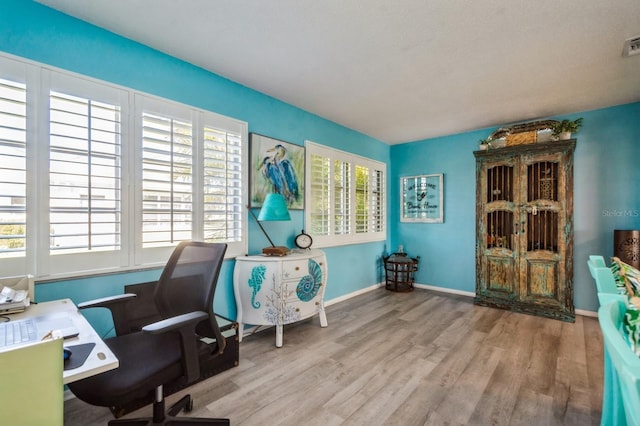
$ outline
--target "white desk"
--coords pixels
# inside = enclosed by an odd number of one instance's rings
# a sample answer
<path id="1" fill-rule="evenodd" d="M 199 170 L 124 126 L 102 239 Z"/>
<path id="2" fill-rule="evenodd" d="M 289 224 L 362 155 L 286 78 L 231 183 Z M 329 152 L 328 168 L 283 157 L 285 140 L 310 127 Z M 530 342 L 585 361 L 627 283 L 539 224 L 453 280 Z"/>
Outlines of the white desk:
<path id="1" fill-rule="evenodd" d="M 41 316 L 45 315 L 53 317 L 63 317 L 70 318 L 73 322 L 79 333 L 77 337 L 65 339 L 63 343 L 64 347 L 87 343 L 95 343 L 95 346 L 84 363 L 79 367 L 69 370 L 64 370 L 63 375 L 63 383 L 66 384 L 117 368 L 119 364 L 118 360 L 70 299 L 63 299 L 59 300 L 32 304 L 22 313 L 10 315 L 12 319 L 18 319 Z M 7 349 L 14 350 L 19 349 L 19 346 L 13 346 Z"/>

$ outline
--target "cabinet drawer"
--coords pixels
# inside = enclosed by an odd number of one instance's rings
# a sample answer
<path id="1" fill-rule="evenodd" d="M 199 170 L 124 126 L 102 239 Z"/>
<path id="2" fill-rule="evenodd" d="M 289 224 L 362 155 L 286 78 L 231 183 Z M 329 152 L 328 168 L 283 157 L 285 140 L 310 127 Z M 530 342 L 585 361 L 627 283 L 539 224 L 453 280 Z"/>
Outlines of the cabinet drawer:
<path id="1" fill-rule="evenodd" d="M 293 271 L 288 275 L 283 272 L 283 284 L 286 288 L 285 299 L 288 301 L 295 301 L 308 302 L 319 297 L 323 297 L 326 280 L 326 269 L 323 264 L 323 257 L 304 259 L 300 261 L 288 262 L 283 267 L 288 270 Z"/>
<path id="2" fill-rule="evenodd" d="M 298 279 L 311 273 L 313 268 L 313 264 L 316 264 L 321 267 L 322 259 L 308 258 L 310 259 L 304 259 L 284 262 L 282 266 L 283 268 L 282 272 L 283 280 L 292 281 L 297 281 Z"/>
<path id="3" fill-rule="evenodd" d="M 317 287 L 311 287 L 308 285 L 305 287 L 301 287 L 296 283 L 291 283 L 288 287 L 288 294 L 285 294 L 285 303 L 288 304 L 312 303 L 316 301 L 324 298 L 324 283 L 320 283 Z"/>

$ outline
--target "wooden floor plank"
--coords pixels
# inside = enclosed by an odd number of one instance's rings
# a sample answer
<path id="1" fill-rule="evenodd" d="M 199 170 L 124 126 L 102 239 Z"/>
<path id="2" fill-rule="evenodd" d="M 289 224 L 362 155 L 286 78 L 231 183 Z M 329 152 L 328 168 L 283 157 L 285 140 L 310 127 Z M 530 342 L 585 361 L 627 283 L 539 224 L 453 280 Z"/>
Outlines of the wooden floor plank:
<path id="1" fill-rule="evenodd" d="M 397 293 L 378 289 L 328 307 L 328 328 L 320 328 L 317 317 L 285 326 L 283 348 L 275 348 L 273 327 L 245 337 L 240 347 L 240 365 L 169 397 L 168 405 L 189 391 L 195 399 L 193 415 L 231 418 L 232 425 L 444 425 L 528 425 L 532 424 L 599 425 L 602 396 L 602 338 L 596 318 L 579 316 L 574 324 L 473 305 L 472 298 L 419 289 L 411 293 Z M 89 406 L 76 399 L 65 401 L 65 425 L 102 425 L 112 418 L 107 408 Z M 150 415 L 149 406 L 125 417 Z"/>

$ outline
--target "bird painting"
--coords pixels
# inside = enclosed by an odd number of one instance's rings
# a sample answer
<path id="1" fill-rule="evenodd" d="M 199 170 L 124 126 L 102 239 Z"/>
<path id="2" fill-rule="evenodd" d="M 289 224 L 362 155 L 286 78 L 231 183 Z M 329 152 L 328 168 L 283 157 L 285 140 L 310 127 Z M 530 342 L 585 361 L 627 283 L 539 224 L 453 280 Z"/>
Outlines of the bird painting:
<path id="1" fill-rule="evenodd" d="M 278 192 L 282 194 L 289 203 L 297 201 L 299 196 L 298 181 L 295 170 L 290 161 L 286 158 L 287 152 L 283 145 L 279 144 L 267 152 L 274 152 L 273 160 L 273 164 L 277 170 L 277 173 L 274 169 L 274 174 L 279 174 L 285 186 Z"/>
<path id="2" fill-rule="evenodd" d="M 302 208 L 304 204 L 304 148 L 296 145 L 258 135 L 252 133 L 252 169 L 256 171 L 256 178 L 252 179 L 251 200 L 258 207 L 268 193 L 277 193 L 282 194 L 290 208 Z"/>

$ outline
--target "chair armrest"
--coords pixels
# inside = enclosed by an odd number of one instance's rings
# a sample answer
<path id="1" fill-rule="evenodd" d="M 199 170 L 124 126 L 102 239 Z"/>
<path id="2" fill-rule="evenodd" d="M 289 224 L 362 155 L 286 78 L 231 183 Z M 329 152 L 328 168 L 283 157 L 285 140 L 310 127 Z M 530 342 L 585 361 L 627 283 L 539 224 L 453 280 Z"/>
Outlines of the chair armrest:
<path id="1" fill-rule="evenodd" d="M 208 314 L 203 311 L 194 311 L 158 321 L 143 327 L 141 332 L 156 334 L 175 331 L 180 334 L 182 354 L 182 362 L 187 383 L 191 383 L 200 377 L 199 357 L 195 330 L 198 323 L 208 318 Z"/>
<path id="2" fill-rule="evenodd" d="M 156 334 L 176 330 L 187 325 L 193 324 L 195 329 L 195 325 L 209 316 L 205 311 L 195 311 L 192 312 L 172 317 L 149 324 L 143 327 L 142 331 Z"/>
<path id="3" fill-rule="evenodd" d="M 115 329 L 116 335 L 123 335 L 131 332 L 131 328 L 129 324 L 129 320 L 126 308 L 126 302 L 136 297 L 136 294 L 129 293 L 125 294 L 117 295 L 92 300 L 78 304 L 78 309 L 96 308 L 100 307 L 109 309 L 110 310 Z"/>
<path id="4" fill-rule="evenodd" d="M 96 307 L 108 307 L 112 305 L 122 303 L 127 301 L 132 298 L 136 297 L 136 295 L 131 293 L 116 295 L 92 300 L 80 303 L 77 305 L 79 309 L 91 308 Z"/>

